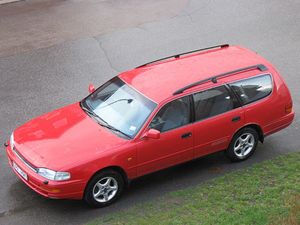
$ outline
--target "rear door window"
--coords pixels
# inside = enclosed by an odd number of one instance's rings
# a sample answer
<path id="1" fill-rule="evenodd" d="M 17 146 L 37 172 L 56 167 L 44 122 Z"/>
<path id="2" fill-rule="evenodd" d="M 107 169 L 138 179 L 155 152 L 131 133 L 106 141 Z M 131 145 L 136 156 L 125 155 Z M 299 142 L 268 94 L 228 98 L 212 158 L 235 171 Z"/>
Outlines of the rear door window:
<path id="1" fill-rule="evenodd" d="M 234 107 L 234 101 L 231 95 L 225 86 L 220 86 L 215 88 L 214 88 L 197 93 L 193 95 L 195 111 L 195 120 L 197 121 L 205 119 L 214 116 L 218 115 L 233 109 Z"/>
<path id="2" fill-rule="evenodd" d="M 272 91 L 272 80 L 270 75 L 268 74 L 269 75 L 264 75 L 251 78 L 243 80 L 229 84 L 230 86 L 237 95 L 241 100 L 243 104 L 243 105 L 256 101 L 265 97 L 269 95 Z"/>

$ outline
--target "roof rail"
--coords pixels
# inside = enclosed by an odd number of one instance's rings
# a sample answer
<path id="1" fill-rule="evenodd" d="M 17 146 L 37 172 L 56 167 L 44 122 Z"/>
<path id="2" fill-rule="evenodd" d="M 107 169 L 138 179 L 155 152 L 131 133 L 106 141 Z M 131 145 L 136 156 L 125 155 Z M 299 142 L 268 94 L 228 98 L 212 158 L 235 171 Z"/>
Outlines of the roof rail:
<path id="1" fill-rule="evenodd" d="M 210 81 L 214 83 L 217 83 L 217 79 L 221 77 L 222 77 L 237 73 L 244 71 L 250 70 L 257 69 L 261 71 L 265 71 L 269 69 L 264 65 L 262 64 L 259 64 L 251 66 L 242 68 L 228 72 L 217 75 L 203 80 L 201 80 L 191 84 L 179 89 L 172 94 L 175 95 L 182 93 L 186 90 L 199 85 Z"/>
<path id="2" fill-rule="evenodd" d="M 229 44 L 221 44 L 223 45 L 218 45 L 205 48 L 200 49 L 187 52 L 178 54 L 171 56 L 166 57 L 153 61 L 147 63 L 139 66 L 135 68 L 140 68 L 156 62 L 162 61 L 168 59 L 172 58 L 176 58 L 176 59 L 183 55 L 189 54 L 201 51 L 217 48 L 222 48 L 229 47 Z"/>

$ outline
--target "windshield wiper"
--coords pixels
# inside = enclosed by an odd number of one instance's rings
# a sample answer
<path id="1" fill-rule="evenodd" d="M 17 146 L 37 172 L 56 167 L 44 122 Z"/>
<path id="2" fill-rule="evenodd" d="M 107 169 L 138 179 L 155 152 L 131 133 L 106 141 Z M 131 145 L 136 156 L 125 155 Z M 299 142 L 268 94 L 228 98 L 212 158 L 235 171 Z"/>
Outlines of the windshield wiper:
<path id="1" fill-rule="evenodd" d="M 98 121 L 96 122 L 103 127 L 104 127 L 117 132 L 122 134 L 127 137 L 131 139 L 131 136 L 114 127 L 110 125 L 104 120 L 91 110 L 85 107 L 81 104 L 80 104 L 82 109 Z"/>
<path id="2" fill-rule="evenodd" d="M 99 125 L 104 125 L 103 123 L 105 123 L 105 125 L 109 125 L 108 124 L 108 123 L 100 117 L 94 112 L 91 110 L 87 108 L 81 104 L 81 108 L 87 113 L 95 119 L 97 120 L 97 123 L 101 124 Z M 100 122 L 101 121 L 103 122 Z"/>
<path id="3" fill-rule="evenodd" d="M 107 122 L 100 118 L 102 122 L 103 120 L 105 123 L 98 122 L 100 123 L 98 124 L 104 127 L 117 132 L 122 134 L 127 137 L 131 139 L 131 136 L 116 128 L 108 124 Z"/>
<path id="4" fill-rule="evenodd" d="M 124 99 L 119 99 L 112 102 L 106 104 L 106 105 L 99 107 L 101 108 L 99 109 L 104 108 L 111 105 L 116 103 L 119 102 L 123 101 L 127 101 L 128 105 L 129 104 L 135 99 L 127 98 L 122 98 Z"/>
<path id="5" fill-rule="evenodd" d="M 101 119 L 98 115 L 91 110 L 84 106 L 83 106 L 82 102 L 80 105 L 82 109 L 90 115 L 99 119 Z"/>

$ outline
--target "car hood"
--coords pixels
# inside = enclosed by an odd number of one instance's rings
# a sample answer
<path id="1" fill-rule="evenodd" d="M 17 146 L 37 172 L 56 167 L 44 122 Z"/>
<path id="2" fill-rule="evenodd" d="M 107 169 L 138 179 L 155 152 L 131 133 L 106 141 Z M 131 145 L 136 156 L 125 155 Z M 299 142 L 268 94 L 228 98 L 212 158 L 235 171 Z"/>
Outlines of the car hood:
<path id="1" fill-rule="evenodd" d="M 51 112 L 38 117 L 17 128 L 14 132 L 15 147 L 20 154 L 33 165 L 37 167 L 43 167 L 56 170 L 73 166 L 81 162 L 101 156 L 104 152 L 109 151 L 126 143 L 128 140 L 121 138 L 107 129 L 102 127 L 86 114 L 80 107 L 79 103 L 76 103 Z"/>

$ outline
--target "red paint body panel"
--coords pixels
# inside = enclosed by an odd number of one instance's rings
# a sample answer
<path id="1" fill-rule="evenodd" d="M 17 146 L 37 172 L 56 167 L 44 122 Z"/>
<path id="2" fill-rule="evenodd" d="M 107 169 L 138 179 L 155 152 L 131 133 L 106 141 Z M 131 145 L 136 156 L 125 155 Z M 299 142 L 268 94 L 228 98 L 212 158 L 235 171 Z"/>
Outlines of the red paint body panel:
<path id="1" fill-rule="evenodd" d="M 144 139 L 140 140 L 137 146 L 137 159 L 138 163 L 137 168 L 137 175 L 139 176 L 159 170 L 164 168 L 184 162 L 193 159 L 193 135 L 191 138 L 183 139 L 182 140 L 181 135 L 189 132 L 193 133 L 193 123 L 185 126 L 162 133 L 161 134 L 160 139 Z"/>
<path id="2" fill-rule="evenodd" d="M 123 171 L 127 178 L 131 179 L 214 152 L 226 149 L 235 133 L 244 126 L 252 124 L 258 125 L 262 130 L 264 136 L 271 134 L 291 124 L 294 117 L 294 111 L 286 112 L 287 105 L 292 104 L 291 95 L 285 83 L 271 64 L 261 57 L 251 51 L 235 46 L 215 50 L 211 50 L 156 64 L 139 68 L 118 75 L 122 80 L 144 95 L 158 104 L 136 136 L 132 139 L 121 138 L 111 131 L 100 126 L 81 109 L 78 102 L 38 117 L 17 128 L 14 132 L 15 147 L 21 156 L 35 167 L 43 167 L 58 171 L 66 171 L 71 173 L 71 179 L 67 181 L 51 181 L 47 184 L 42 183 L 46 180 L 28 167 L 12 150 L 9 145 L 6 149 L 11 167 L 13 160 L 28 176 L 28 182 L 16 173 L 28 186 L 43 196 L 54 198 L 63 198 L 82 199 L 87 182 L 96 172 L 108 167 L 117 167 Z M 213 117 L 186 125 L 160 134 L 160 139 L 148 139 L 142 137 L 149 129 L 149 124 L 160 108 L 174 99 L 203 90 L 261 74 L 271 74 L 273 81 L 273 92 L 267 97 L 260 100 Z M 253 70 L 235 74 L 219 79 L 217 84 L 209 82 L 190 89 L 180 94 L 173 96 L 175 91 L 189 84 L 209 77 L 256 64 L 264 64 L 269 70 L 262 72 L 257 70 Z M 181 138 L 182 134 L 192 133 L 191 137 L 186 139 Z M 232 118 L 238 116 L 242 118 L 237 122 L 233 123 Z"/>
<path id="3" fill-rule="evenodd" d="M 104 128 L 100 126 L 92 119 L 80 108 L 78 102 L 60 109 L 41 116 L 28 122 L 14 131 L 16 146 L 17 149 L 22 149 L 21 155 L 36 167 L 44 167 L 59 171 L 63 171 L 65 169 L 79 164 L 88 162 L 98 157 L 101 157 L 106 151 L 110 151 L 125 144 L 126 140 L 121 138 Z"/>
<path id="4" fill-rule="evenodd" d="M 195 127 L 194 156 L 195 158 L 212 153 L 218 151 L 222 149 L 227 149 L 228 146 L 233 136 L 244 124 L 244 110 L 241 108 L 237 108 L 233 110 L 226 113 L 215 116 L 202 121 L 196 122 Z M 241 117 L 240 121 L 233 123 L 232 118 L 237 116 Z"/>

